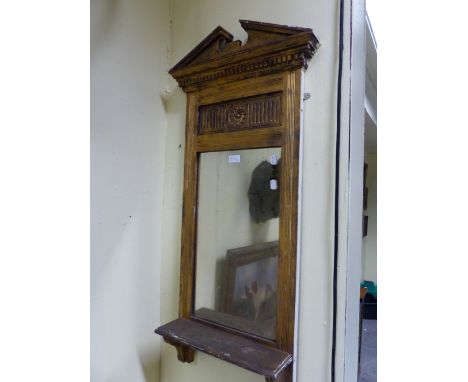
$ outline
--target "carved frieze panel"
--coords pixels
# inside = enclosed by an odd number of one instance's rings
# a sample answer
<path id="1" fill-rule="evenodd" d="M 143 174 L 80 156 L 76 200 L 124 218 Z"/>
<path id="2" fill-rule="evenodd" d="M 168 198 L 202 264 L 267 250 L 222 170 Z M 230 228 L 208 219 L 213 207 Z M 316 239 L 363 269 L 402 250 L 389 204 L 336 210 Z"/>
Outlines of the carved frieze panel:
<path id="1" fill-rule="evenodd" d="M 199 117 L 198 134 L 205 134 L 223 132 L 228 132 L 240 130 L 281 126 L 281 92 L 277 93 L 269 94 L 209 105 L 201 106 L 199 110 Z"/>

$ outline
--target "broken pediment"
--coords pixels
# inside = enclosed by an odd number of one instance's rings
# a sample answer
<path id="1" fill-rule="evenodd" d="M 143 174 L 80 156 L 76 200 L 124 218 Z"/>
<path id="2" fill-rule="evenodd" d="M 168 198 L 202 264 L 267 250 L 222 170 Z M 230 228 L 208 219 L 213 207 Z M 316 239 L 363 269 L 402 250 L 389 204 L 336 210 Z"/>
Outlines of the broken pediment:
<path id="1" fill-rule="evenodd" d="M 311 58 L 320 45 L 318 40 L 311 29 L 245 20 L 240 20 L 241 25 L 248 35 L 247 42 L 243 45 L 239 40 L 233 41 L 233 35 L 220 26 L 216 28 L 190 52 L 171 69 L 170 73 L 185 91 L 193 91 L 204 87 L 213 86 L 215 79 L 217 84 L 272 73 L 278 71 L 290 70 L 302 67 L 307 68 L 307 60 Z"/>

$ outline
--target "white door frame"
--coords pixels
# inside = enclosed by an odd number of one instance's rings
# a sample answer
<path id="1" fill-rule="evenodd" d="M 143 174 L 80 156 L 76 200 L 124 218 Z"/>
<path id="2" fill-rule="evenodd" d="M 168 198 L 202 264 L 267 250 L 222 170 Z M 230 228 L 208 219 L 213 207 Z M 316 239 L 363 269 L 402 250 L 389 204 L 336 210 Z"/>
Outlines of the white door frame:
<path id="1" fill-rule="evenodd" d="M 364 147 L 364 109 L 365 87 L 365 0 L 341 0 L 342 24 L 340 29 L 342 38 L 342 58 L 341 87 L 339 129 L 339 150 L 337 183 L 338 211 L 338 220 L 335 228 L 337 237 L 336 272 L 336 316 L 334 345 L 334 382 L 357 382 L 358 373 L 359 331 L 359 293 L 361 277 L 363 179 Z"/>

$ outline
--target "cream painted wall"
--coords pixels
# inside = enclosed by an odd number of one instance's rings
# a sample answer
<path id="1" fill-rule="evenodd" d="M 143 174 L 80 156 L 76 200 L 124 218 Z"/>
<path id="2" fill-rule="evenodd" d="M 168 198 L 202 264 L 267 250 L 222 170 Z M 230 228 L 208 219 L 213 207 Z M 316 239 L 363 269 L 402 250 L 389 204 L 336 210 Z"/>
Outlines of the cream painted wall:
<path id="1" fill-rule="evenodd" d="M 131 0 L 91 0 L 91 196 L 92 200 L 91 213 L 91 382 L 159 382 L 160 340 L 152 331 L 160 322 L 160 276 L 162 213 L 166 120 L 163 101 L 160 96 L 166 84 L 168 64 L 167 55 L 170 26 L 170 0 Z"/>
<path id="2" fill-rule="evenodd" d="M 191 1 L 173 0 L 171 14 L 172 23 L 171 36 L 171 65 L 175 64 L 217 26 L 221 25 L 233 34 L 236 39 L 245 40 L 246 35 L 238 23 L 238 19 L 248 19 L 313 28 L 322 45 L 312 60 L 304 80 L 305 90 L 311 93 L 311 98 L 304 103 L 303 159 L 301 241 L 300 299 L 298 337 L 297 372 L 299 382 L 323 382 L 330 381 L 332 313 L 334 159 L 336 127 L 336 90 L 338 55 L 338 5 L 336 1 L 323 0 L 259 1 L 195 0 Z M 185 96 L 174 81 L 170 79 L 170 89 L 166 98 L 166 106 L 168 127 L 166 141 L 163 219 L 163 246 L 161 284 L 161 321 L 166 322 L 177 318 L 178 307 L 183 166 L 185 110 Z M 201 381 L 206 382 L 263 382 L 265 378 L 198 352 L 193 364 L 182 364 L 178 361 L 174 347 L 164 344 L 162 348 L 161 382 Z"/>
<path id="3" fill-rule="evenodd" d="M 368 165 L 367 183 L 368 191 L 368 206 L 366 211 L 365 211 L 368 216 L 368 234 L 363 240 L 363 268 L 362 279 L 372 281 L 377 284 L 377 154 L 366 154 L 365 161 Z"/>
<path id="4" fill-rule="evenodd" d="M 243 41 L 246 37 L 237 20 L 242 18 L 313 28 L 322 45 L 312 61 L 304 79 L 305 90 L 311 93 L 311 98 L 304 103 L 303 160 L 301 238 L 300 301 L 298 334 L 297 373 L 299 382 L 330 381 L 331 354 L 334 163 L 337 55 L 338 4 L 327 0 L 258 1 L 158 0 L 92 0 L 91 5 L 91 127 L 92 178 L 91 321 L 91 378 L 93 382 L 110 381 L 182 382 L 186 381 L 261 382 L 262 377 L 198 352 L 194 364 L 178 363 L 174 348 L 165 344 L 160 348 L 161 340 L 153 334 L 154 328 L 177 317 L 178 306 L 185 108 L 185 95 L 166 74 L 167 70 L 188 52 L 219 24 Z"/>

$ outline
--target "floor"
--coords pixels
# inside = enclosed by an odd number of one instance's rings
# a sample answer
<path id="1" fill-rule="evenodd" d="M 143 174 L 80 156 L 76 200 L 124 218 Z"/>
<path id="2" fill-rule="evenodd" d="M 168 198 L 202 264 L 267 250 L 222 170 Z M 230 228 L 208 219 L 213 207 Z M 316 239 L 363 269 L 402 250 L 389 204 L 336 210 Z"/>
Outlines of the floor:
<path id="1" fill-rule="evenodd" d="M 370 320 L 364 319 L 362 323 L 361 357 L 360 364 L 360 372 L 358 382 L 377 382 L 377 320 Z"/>

